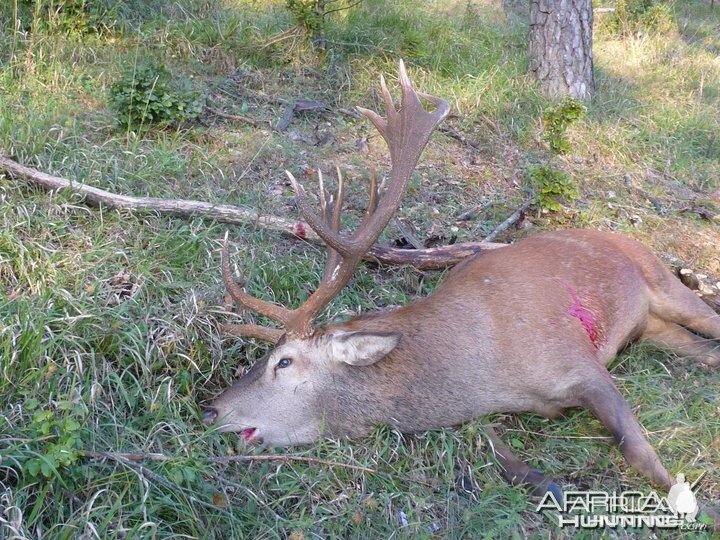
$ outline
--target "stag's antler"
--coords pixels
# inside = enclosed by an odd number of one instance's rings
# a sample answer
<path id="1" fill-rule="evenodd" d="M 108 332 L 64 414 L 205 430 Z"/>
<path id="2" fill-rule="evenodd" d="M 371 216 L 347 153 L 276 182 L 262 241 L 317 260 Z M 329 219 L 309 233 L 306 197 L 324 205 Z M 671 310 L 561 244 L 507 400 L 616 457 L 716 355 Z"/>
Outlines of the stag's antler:
<path id="1" fill-rule="evenodd" d="M 390 182 L 381 199 L 374 171 L 371 175 L 370 196 L 365 216 L 357 230 L 347 235 L 340 233 L 340 215 L 343 199 L 343 179 L 338 168 L 338 189 L 334 199 L 326 194 L 320 175 L 320 215 L 313 209 L 303 186 L 287 171 L 295 193 L 298 206 L 306 221 L 326 243 L 328 256 L 321 283 L 304 304 L 293 310 L 249 296 L 232 277 L 228 260 L 227 235 L 222 254 L 222 269 L 224 281 L 229 293 L 240 306 L 263 315 L 283 325 L 285 330 L 254 325 L 238 325 L 226 327 L 232 334 L 255 337 L 276 343 L 283 334 L 304 337 L 312 333 L 314 320 L 321 311 L 344 287 L 352 276 L 362 257 L 376 241 L 399 206 L 414 168 L 432 132 L 449 112 L 449 104 L 442 99 L 414 91 L 401 59 L 399 67 L 399 79 L 402 91 L 400 110 L 395 110 L 391 96 L 382 77 L 381 84 L 387 118 L 382 117 L 373 111 L 358 107 L 359 111 L 370 119 L 388 144 L 392 166 Z M 424 110 L 418 95 L 435 104 L 436 108 L 432 113 Z"/>

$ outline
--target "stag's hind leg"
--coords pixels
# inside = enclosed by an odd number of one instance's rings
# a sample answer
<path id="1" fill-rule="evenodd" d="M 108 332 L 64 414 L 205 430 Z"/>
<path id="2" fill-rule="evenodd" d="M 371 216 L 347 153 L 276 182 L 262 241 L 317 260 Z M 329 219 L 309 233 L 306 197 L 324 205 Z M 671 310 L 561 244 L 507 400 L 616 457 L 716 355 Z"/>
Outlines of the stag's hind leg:
<path id="1" fill-rule="evenodd" d="M 640 472 L 654 484 L 664 489 L 668 489 L 675 482 L 661 463 L 657 454 L 645 438 L 642 428 L 633 413 L 629 405 L 616 388 L 610 378 L 605 376 L 606 372 L 602 376 L 590 378 L 577 389 L 577 394 L 583 406 L 587 407 L 606 427 L 610 431 L 628 463 Z"/>
<path id="2" fill-rule="evenodd" d="M 720 340 L 703 338 L 687 330 L 678 324 L 661 320 L 651 316 L 645 331 L 639 339 L 658 345 L 668 347 L 680 356 L 689 358 L 705 366 L 720 366 Z"/>
<path id="3" fill-rule="evenodd" d="M 670 324 L 663 328 L 656 324 L 654 329 L 649 326 L 647 339 L 657 341 L 679 349 L 678 353 L 684 356 L 699 356 L 696 354 L 686 355 L 682 352 L 682 347 L 699 351 L 700 339 L 693 341 L 685 334 L 678 329 L 676 325 L 686 328 L 705 337 L 709 352 L 701 362 L 711 366 L 720 365 L 720 315 L 698 298 L 696 294 L 667 272 L 667 279 L 663 280 L 662 286 L 653 291 L 650 306 L 650 323 L 657 319 Z"/>

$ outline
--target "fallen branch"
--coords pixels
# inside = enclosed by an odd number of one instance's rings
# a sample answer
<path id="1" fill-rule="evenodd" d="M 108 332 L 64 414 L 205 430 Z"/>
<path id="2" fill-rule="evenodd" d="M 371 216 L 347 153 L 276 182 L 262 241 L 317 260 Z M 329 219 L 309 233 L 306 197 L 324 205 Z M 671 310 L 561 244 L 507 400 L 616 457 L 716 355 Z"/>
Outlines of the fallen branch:
<path id="1" fill-rule="evenodd" d="M 116 194 L 78 182 L 47 174 L 32 168 L 24 166 L 0 154 L 0 168 L 8 172 L 13 178 L 25 180 L 50 191 L 57 191 L 65 189 L 82 196 L 87 205 L 129 210 L 147 210 L 166 215 L 172 215 L 186 218 L 197 217 L 235 225 L 252 225 L 318 244 L 323 243 L 316 233 L 304 222 L 275 216 L 261 215 L 253 210 L 233 205 L 217 204 L 191 200 L 136 197 Z M 454 265 L 470 255 L 504 246 L 506 244 L 483 242 L 471 242 L 418 250 L 388 248 L 375 243 L 364 258 L 371 261 L 389 265 L 410 265 L 422 270 L 430 270 L 446 268 Z"/>
<path id="2" fill-rule="evenodd" d="M 198 216 L 229 224 L 244 225 L 253 223 L 262 228 L 290 235 L 318 243 L 320 238 L 305 223 L 274 216 L 262 216 L 252 210 L 232 205 L 216 204 L 190 200 L 137 197 L 116 194 L 81 183 L 50 175 L 25 166 L 0 155 L 0 169 L 4 169 L 14 178 L 28 181 L 50 191 L 59 191 L 65 189 L 83 196 L 86 204 L 93 206 L 103 206 L 108 208 L 132 210 L 148 210 L 167 215 L 174 215 L 187 218 Z"/>
<path id="3" fill-rule="evenodd" d="M 511 225 L 518 221 L 526 210 L 534 203 L 534 199 L 529 199 L 522 204 L 514 213 L 498 226 L 482 241 L 485 242 L 492 242 L 499 234 L 505 230 Z"/>
<path id="4" fill-rule="evenodd" d="M 44 173 L 22 165 L 0 154 L 0 170 L 5 170 L 13 178 L 25 180 L 50 191 L 69 190 L 84 197 L 84 201 L 89 205 L 128 210 L 148 210 L 162 214 L 183 217 L 199 217 L 229 224 L 242 225 L 254 224 L 255 226 L 318 244 L 323 242 L 305 222 L 274 216 L 263 216 L 252 210 L 232 205 L 215 204 L 197 201 L 124 196 Z M 506 246 L 506 244 L 492 242 L 496 236 L 518 220 L 534 201 L 528 200 L 481 242 L 471 242 L 421 249 L 401 249 L 385 247 L 378 244 L 372 246 L 364 259 L 388 265 L 410 265 L 420 270 L 436 270 L 450 267 L 472 255 Z M 706 295 L 700 297 L 715 310 L 720 313 L 720 303 L 717 295 Z"/>
<path id="5" fill-rule="evenodd" d="M 476 254 L 507 246 L 507 244 L 482 241 L 483 242 L 468 242 L 422 249 L 405 249 L 389 248 L 376 244 L 372 247 L 364 259 L 381 263 L 387 265 L 409 265 L 421 270 L 438 270 L 454 266 L 466 258 Z"/>

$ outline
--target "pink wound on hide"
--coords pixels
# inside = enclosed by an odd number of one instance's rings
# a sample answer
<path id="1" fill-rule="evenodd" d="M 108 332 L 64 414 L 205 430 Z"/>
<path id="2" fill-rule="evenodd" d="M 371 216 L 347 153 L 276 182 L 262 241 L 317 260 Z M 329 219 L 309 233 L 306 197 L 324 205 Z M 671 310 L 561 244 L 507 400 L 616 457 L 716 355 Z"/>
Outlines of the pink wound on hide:
<path id="1" fill-rule="evenodd" d="M 563 284 L 571 296 L 572 302 L 568 308 L 568 313 L 573 317 L 579 320 L 588 336 L 595 349 L 600 348 L 600 337 L 597 326 L 597 321 L 595 315 L 587 307 L 583 306 L 581 301 L 578 295 L 570 285 L 563 281 Z"/>

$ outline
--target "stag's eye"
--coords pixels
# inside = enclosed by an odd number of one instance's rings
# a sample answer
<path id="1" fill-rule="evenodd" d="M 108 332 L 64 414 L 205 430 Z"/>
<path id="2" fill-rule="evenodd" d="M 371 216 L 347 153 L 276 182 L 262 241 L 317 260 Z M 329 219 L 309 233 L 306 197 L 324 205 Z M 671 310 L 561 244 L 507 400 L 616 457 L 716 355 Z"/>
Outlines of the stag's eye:
<path id="1" fill-rule="evenodd" d="M 291 364 L 292 360 L 288 358 L 283 358 L 278 361 L 276 368 L 284 368 L 288 367 Z"/>

